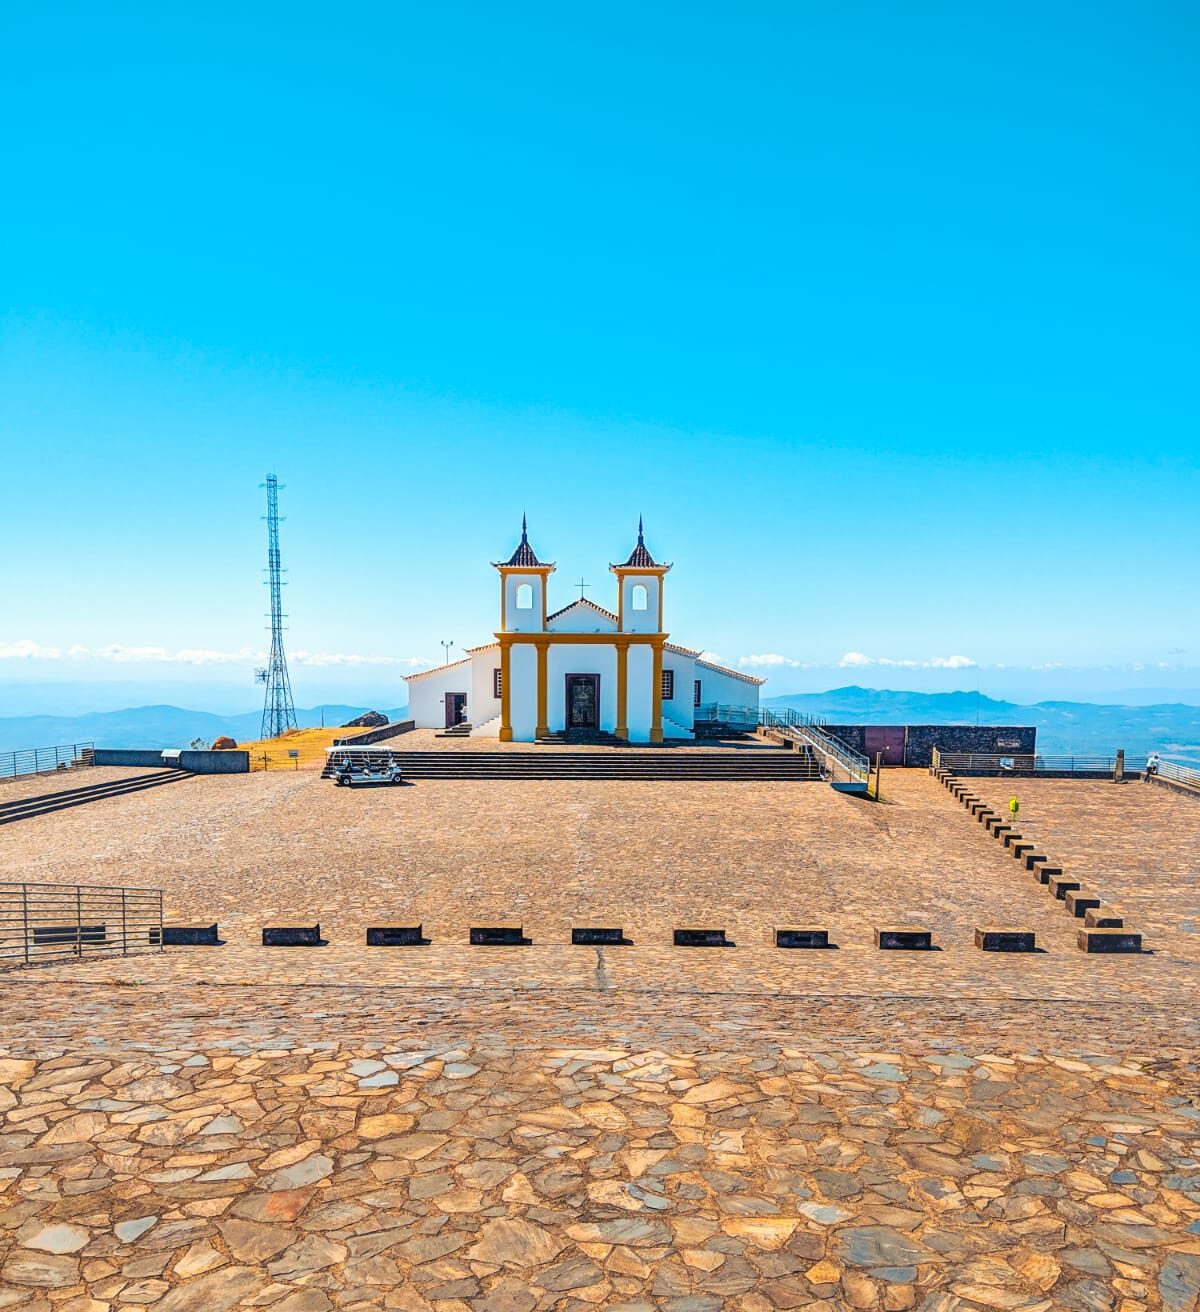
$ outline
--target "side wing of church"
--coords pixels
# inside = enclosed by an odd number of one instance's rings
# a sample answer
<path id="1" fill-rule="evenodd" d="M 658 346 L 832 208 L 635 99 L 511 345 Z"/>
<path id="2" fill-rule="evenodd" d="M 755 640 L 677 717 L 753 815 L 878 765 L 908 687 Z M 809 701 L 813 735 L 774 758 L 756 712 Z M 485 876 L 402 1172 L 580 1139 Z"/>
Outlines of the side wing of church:
<path id="1" fill-rule="evenodd" d="M 695 708 L 713 703 L 757 708 L 762 681 L 703 659 L 700 652 L 671 643 L 664 624 L 664 580 L 672 565 L 657 564 L 646 547 L 640 521 L 637 544 L 624 564 L 609 565 L 617 586 L 615 613 L 582 598 L 555 612 L 548 611 L 547 588 L 555 564 L 540 562 L 528 541 L 527 525 L 523 519 L 521 541 L 507 561 L 493 563 L 500 577 L 500 622 L 493 641 L 469 650 L 465 659 L 407 677 L 410 716 L 420 728 L 443 729 L 469 725 L 472 735 L 531 742 L 559 736 L 609 735 L 630 742 L 652 743 L 694 737 Z"/>

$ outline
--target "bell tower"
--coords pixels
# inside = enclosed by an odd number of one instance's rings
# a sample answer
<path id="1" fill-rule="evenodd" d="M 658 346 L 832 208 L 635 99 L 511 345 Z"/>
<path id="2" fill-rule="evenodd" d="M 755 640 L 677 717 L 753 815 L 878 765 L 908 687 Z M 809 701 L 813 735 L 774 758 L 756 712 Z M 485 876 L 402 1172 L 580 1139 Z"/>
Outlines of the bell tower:
<path id="1" fill-rule="evenodd" d="M 528 541 L 526 516 L 522 516 L 521 541 L 507 562 L 493 562 L 501 577 L 501 612 L 500 631 L 511 633 L 543 632 L 546 628 L 547 616 L 547 579 L 555 569 L 554 563 L 540 563 Z"/>
<path id="2" fill-rule="evenodd" d="M 631 678 L 642 679 L 648 674 L 650 682 L 650 742 L 663 741 L 662 708 L 663 651 L 665 641 L 663 601 L 663 583 L 670 564 L 657 564 L 645 545 L 643 523 L 639 515 L 637 544 L 624 564 L 609 565 L 618 582 L 618 633 L 615 640 L 617 655 L 618 737 L 628 738 L 627 710 Z M 650 649 L 648 663 L 645 651 L 646 644 Z"/>
<path id="3" fill-rule="evenodd" d="M 665 575 L 673 567 L 656 563 L 645 545 L 642 519 L 639 515 L 637 544 L 624 564 L 609 566 L 618 581 L 618 614 L 620 631 L 634 633 L 660 633 L 664 632 L 663 611 L 663 586 Z"/>

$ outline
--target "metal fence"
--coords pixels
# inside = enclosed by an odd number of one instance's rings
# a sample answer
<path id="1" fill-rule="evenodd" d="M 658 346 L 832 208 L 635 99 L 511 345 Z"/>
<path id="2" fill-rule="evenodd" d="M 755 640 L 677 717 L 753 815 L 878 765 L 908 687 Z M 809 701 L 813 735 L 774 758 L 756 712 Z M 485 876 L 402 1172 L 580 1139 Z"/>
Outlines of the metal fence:
<path id="1" fill-rule="evenodd" d="M 1155 772 L 1158 776 L 1200 791 L 1200 769 L 1195 768 L 1164 760 L 1159 760 Z"/>
<path id="2" fill-rule="evenodd" d="M 92 763 L 93 742 L 26 749 L 0 753 L 0 778 L 47 773 Z"/>
<path id="3" fill-rule="evenodd" d="M 61 884 L 0 882 L 0 968 L 107 955 L 126 955 L 137 950 L 162 949 L 163 895 L 160 889 Z"/>
<path id="4" fill-rule="evenodd" d="M 749 728 L 760 726 L 774 729 L 813 749 L 825 758 L 825 762 L 835 782 L 839 773 L 844 774 L 847 780 L 857 783 L 865 783 L 870 773 L 870 764 L 866 757 L 826 731 L 823 720 L 785 708 L 774 709 L 712 703 L 696 706 L 693 719 Z"/>
<path id="5" fill-rule="evenodd" d="M 1119 764 L 1126 773 L 1138 773 L 1145 769 L 1145 757 L 1140 758 L 1085 754 L 1063 754 L 1055 755 L 1008 753 L 958 753 L 942 752 L 935 748 L 932 755 L 933 769 L 943 768 L 955 773 L 1024 774 L 1116 774 Z"/>

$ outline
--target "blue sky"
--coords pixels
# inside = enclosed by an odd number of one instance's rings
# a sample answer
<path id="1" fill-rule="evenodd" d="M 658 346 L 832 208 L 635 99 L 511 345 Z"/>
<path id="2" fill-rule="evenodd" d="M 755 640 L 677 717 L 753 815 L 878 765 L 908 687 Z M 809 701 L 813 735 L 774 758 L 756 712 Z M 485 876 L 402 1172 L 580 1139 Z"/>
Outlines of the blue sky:
<path id="1" fill-rule="evenodd" d="M 484 641 L 496 622 L 496 582 L 486 563 L 510 552 L 524 509 L 539 553 L 560 562 L 552 600 L 565 604 L 581 574 L 601 605 L 612 599 L 607 564 L 629 550 L 641 512 L 652 550 L 672 561 L 667 616 L 673 636 L 770 678 L 768 693 L 858 683 L 1066 696 L 1142 687 L 1200 689 L 1198 349 L 1200 345 L 1200 13 L 1185 5 L 941 5 L 388 6 L 8 7 L 0 23 L 0 104 L 9 127 L 0 233 L 0 437 L 4 445 L 0 713 L 165 699 L 253 706 L 250 670 L 264 643 L 262 479 L 274 467 L 281 479 L 296 699 L 402 702 L 399 674 L 457 644 Z"/>

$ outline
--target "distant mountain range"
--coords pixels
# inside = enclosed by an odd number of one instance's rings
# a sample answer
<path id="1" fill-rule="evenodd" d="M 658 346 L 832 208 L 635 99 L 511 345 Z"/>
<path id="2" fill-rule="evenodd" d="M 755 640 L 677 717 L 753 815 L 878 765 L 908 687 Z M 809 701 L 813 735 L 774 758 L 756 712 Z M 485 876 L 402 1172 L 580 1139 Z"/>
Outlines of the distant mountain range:
<path id="1" fill-rule="evenodd" d="M 1174 759 L 1200 765 L 1200 707 L 1179 703 L 1129 706 L 1051 700 L 1024 706 L 968 692 L 926 694 L 849 686 L 822 693 L 788 695 L 763 700 L 766 707 L 787 707 L 822 718 L 831 723 L 1035 725 L 1038 749 L 1047 754 L 1110 754 L 1123 747 L 1132 757 L 1155 751 Z"/>
<path id="2" fill-rule="evenodd" d="M 258 740 L 262 710 L 233 715 L 219 715 L 167 705 L 156 705 L 70 716 L 24 716 L 0 718 L 0 752 L 34 747 L 89 742 L 103 748 L 162 748 L 187 747 L 196 737 L 209 742 L 223 734 L 241 742 Z M 373 708 L 329 704 L 295 711 L 299 727 L 339 726 Z M 377 708 L 391 720 L 404 718 L 406 708 L 393 709 Z"/>
<path id="3" fill-rule="evenodd" d="M 788 707 L 835 722 L 890 724 L 1017 724 L 1037 726 L 1038 749 L 1046 753 L 1110 754 L 1122 746 L 1132 757 L 1156 750 L 1171 758 L 1200 765 L 1200 707 L 1183 704 L 1124 706 L 1080 702 L 1050 701 L 1025 706 L 967 692 L 930 694 L 849 686 L 822 693 L 788 695 L 763 700 L 766 707 Z M 163 748 L 187 746 L 192 740 L 228 735 L 240 742 L 258 739 L 262 711 L 224 716 L 165 704 L 70 716 L 24 716 L 0 718 L 0 751 L 90 741 L 97 746 Z M 339 726 L 373 708 L 331 704 L 296 710 L 300 727 Z M 404 719 L 408 708 L 379 708 L 391 720 Z"/>

